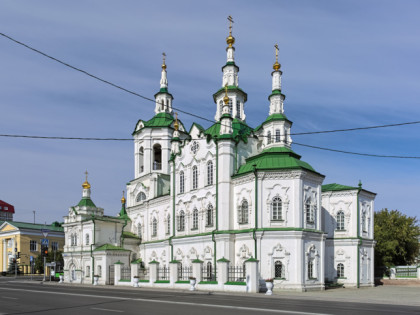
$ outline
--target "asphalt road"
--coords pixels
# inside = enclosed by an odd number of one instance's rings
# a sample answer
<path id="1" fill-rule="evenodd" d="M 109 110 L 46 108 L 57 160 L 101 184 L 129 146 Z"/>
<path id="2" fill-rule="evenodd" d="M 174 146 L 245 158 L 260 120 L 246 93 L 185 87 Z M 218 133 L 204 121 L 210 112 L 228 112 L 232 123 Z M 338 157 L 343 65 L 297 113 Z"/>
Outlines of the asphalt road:
<path id="1" fill-rule="evenodd" d="M 342 301 L 338 302 L 311 300 L 303 295 L 298 299 L 288 299 L 277 296 L 253 295 L 238 295 L 212 294 L 201 292 L 192 292 L 170 291 L 161 292 L 144 288 L 134 289 L 117 289 L 110 287 L 83 287 L 52 285 L 44 285 L 39 282 L 24 283 L 13 281 L 0 281 L 0 314 L 99 314 L 103 315 L 124 314 L 172 314 L 226 315 L 239 312 L 244 315 L 253 314 L 292 314 L 296 315 L 337 314 L 420 314 L 420 307 L 393 305 L 358 303 Z"/>

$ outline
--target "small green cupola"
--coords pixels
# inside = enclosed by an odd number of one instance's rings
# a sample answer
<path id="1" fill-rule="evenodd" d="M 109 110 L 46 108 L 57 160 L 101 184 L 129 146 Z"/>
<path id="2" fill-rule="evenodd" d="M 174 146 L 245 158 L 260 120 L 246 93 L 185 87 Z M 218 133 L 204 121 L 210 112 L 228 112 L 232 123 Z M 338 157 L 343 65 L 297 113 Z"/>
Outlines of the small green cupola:
<path id="1" fill-rule="evenodd" d="M 88 173 L 86 169 L 85 176 L 86 176 L 85 181 L 82 185 L 83 190 L 82 194 L 82 198 L 78 204 L 77 206 L 81 207 L 85 206 L 86 207 L 96 207 L 96 206 L 91 199 L 91 189 L 90 191 L 91 186 L 89 182 L 88 181 Z"/>
<path id="2" fill-rule="evenodd" d="M 119 214 L 119 218 L 126 219 L 130 220 L 129 219 L 128 215 L 126 211 L 126 199 L 124 195 L 124 191 L 123 190 L 121 201 L 122 206 L 120 211 Z"/>

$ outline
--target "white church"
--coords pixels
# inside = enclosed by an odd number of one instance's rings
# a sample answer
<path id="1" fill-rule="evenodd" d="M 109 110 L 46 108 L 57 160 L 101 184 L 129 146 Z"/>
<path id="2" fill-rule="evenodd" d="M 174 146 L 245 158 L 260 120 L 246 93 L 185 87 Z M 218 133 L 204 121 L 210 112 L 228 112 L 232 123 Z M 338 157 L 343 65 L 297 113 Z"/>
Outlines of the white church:
<path id="1" fill-rule="evenodd" d="M 272 73 L 272 93 L 268 96 L 267 117 L 256 129 L 246 123 L 246 109 L 247 95 L 238 85 L 239 68 L 234 61 L 234 39 L 231 26 L 227 42 L 227 61 L 224 67 L 221 88 L 212 95 L 215 105 L 215 123 L 206 129 L 195 122 L 188 131 L 178 119 L 172 108 L 173 97 L 168 91 L 167 66 L 163 60 L 159 92 L 155 94 L 156 103 L 155 116 L 148 120 L 139 120 L 134 129 L 134 178 L 127 185 L 127 201 L 123 195 L 121 213 L 117 216 L 105 216 L 103 209 L 96 207 L 90 196 L 90 185 L 87 180 L 83 184 L 83 196 L 78 205 L 70 208 L 64 226 L 66 241 L 64 249 L 65 281 L 84 283 L 92 283 L 93 275 L 100 275 L 100 284 L 107 284 L 111 265 L 121 263 L 141 262 L 146 269 L 150 262 L 168 267 L 171 261 L 177 261 L 184 266 L 191 266 L 193 261 L 201 261 L 209 280 L 217 280 L 217 260 L 229 261 L 230 266 L 242 267 L 249 258 L 257 259 L 260 279 L 274 278 L 274 289 L 311 290 L 323 290 L 327 282 L 340 283 L 348 287 L 372 286 L 374 282 L 374 254 L 373 215 L 375 194 L 362 188 L 361 184 L 355 187 L 336 184 L 323 184 L 326 177 L 314 169 L 291 149 L 292 141 L 290 134 L 292 123 L 285 115 L 284 104 L 285 97 L 281 88 L 282 73 L 278 59 L 278 47 Z"/>

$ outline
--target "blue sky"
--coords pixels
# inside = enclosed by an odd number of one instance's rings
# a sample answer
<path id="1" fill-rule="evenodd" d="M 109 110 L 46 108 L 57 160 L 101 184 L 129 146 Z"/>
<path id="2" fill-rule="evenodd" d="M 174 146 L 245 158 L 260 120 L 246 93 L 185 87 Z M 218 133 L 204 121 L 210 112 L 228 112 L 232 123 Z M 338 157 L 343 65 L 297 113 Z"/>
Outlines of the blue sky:
<path id="1" fill-rule="evenodd" d="M 255 127 L 267 117 L 275 43 L 279 43 L 283 77 L 283 91 L 286 95 L 285 110 L 288 118 L 294 122 L 292 132 L 300 132 L 359 127 L 420 120 L 420 18 L 420 2 L 375 0 L 363 1 L 159 1 L 4 1 L 0 2 L 0 31 L 51 55 L 150 98 L 159 90 L 161 52 L 167 53 L 169 89 L 174 96 L 174 107 L 213 119 L 216 110 L 211 95 L 221 87 L 221 67 L 226 61 L 227 16 L 232 15 L 235 21 L 233 33 L 236 39 L 236 62 L 240 68 L 239 86 L 249 94 L 245 108 L 248 124 Z M 49 136 L 104 137 L 129 138 L 138 119 L 150 119 L 153 114 L 154 104 L 99 82 L 0 37 L 0 115 L 1 119 L 0 134 L 19 134 Z M 0 138 L 0 199 L 16 206 L 15 220 L 32 221 L 34 209 L 38 223 L 62 220 L 69 207 L 79 203 L 85 170 L 89 170 L 92 187 L 92 199 L 111 216 L 120 210 L 121 192 L 134 175 L 132 142 L 94 142 Z M 377 193 L 375 210 L 384 208 L 397 209 L 411 216 L 418 215 L 417 198 L 420 191 L 420 160 L 371 158 L 347 155 L 294 146 L 294 150 L 326 177 L 324 183 L 355 185 L 362 179 L 364 188 Z M 420 124 L 402 127 L 319 135 L 293 136 L 295 142 L 349 151 L 389 155 L 420 156 Z M 193 121 L 209 127 L 209 122 L 179 114 L 188 129 Z"/>

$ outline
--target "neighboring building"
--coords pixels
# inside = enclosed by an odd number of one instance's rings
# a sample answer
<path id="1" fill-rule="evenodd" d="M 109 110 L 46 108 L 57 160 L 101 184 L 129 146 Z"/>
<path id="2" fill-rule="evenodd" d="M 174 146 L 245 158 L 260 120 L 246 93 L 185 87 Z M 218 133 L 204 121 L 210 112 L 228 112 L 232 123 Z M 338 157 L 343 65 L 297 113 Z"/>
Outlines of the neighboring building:
<path id="1" fill-rule="evenodd" d="M 18 261 L 22 271 L 26 273 L 30 272 L 30 257 L 32 256 L 34 260 L 41 252 L 41 241 L 44 237 L 41 230 L 48 230 L 49 250 L 52 251 L 62 251 L 64 244 L 64 232 L 62 227 L 56 222 L 51 225 L 36 224 L 12 221 L 5 221 L 0 224 L 0 267 L 1 271 L 6 272 L 8 269 L 9 263 L 11 259 L 16 259 L 18 253 L 20 252 L 20 259 Z"/>
<path id="2" fill-rule="evenodd" d="M 172 104 L 173 96 L 169 93 L 165 59 L 163 64 L 159 91 L 156 95 L 155 116 L 149 120 L 139 120 L 134 130 L 134 179 L 127 184 L 127 209 L 123 208 L 118 218 L 103 216 L 103 210 L 88 202 L 91 191 L 84 186 L 82 204 L 70 209 L 69 217 L 65 217 L 66 241 L 66 267 L 70 269 L 71 279 L 87 278 L 96 262 L 108 260 L 101 266 L 102 270 L 117 260 L 127 264 L 130 252 L 133 258 L 141 259 L 146 265 L 155 260 L 165 267 L 173 260 L 181 262 L 183 266 L 189 266 L 195 258 L 204 262 L 207 279 L 217 278 L 216 260 L 228 259 L 231 265 L 241 267 L 251 257 L 258 259 L 261 278 L 274 278 L 275 288 L 302 290 L 323 290 L 326 281 L 340 282 L 350 286 L 373 286 L 373 215 L 375 194 L 358 187 L 331 184 L 322 186 L 325 176 L 317 171 L 292 150 L 291 121 L 285 116 L 284 105 L 285 96 L 281 89 L 282 72 L 276 56 L 272 74 L 272 91 L 269 96 L 268 117 L 255 129 L 246 123 L 245 104 L 248 96 L 238 85 L 238 68 L 234 59 L 234 39 L 230 33 L 227 39 L 227 61 L 223 68 L 222 87 L 213 94 L 216 122 L 207 129 L 194 123 L 188 132 L 173 114 Z M 69 239 L 72 235 L 81 241 L 75 245 L 71 264 Z M 89 238 L 93 243 L 91 247 L 81 247 L 86 235 L 96 235 Z M 124 235 L 132 236 L 131 243 L 123 243 Z"/>
<path id="3" fill-rule="evenodd" d="M 0 201 L 0 220 L 3 221 L 13 221 L 13 216 L 15 212 L 14 207 L 14 206 L 5 202 L 1 200 Z"/>

